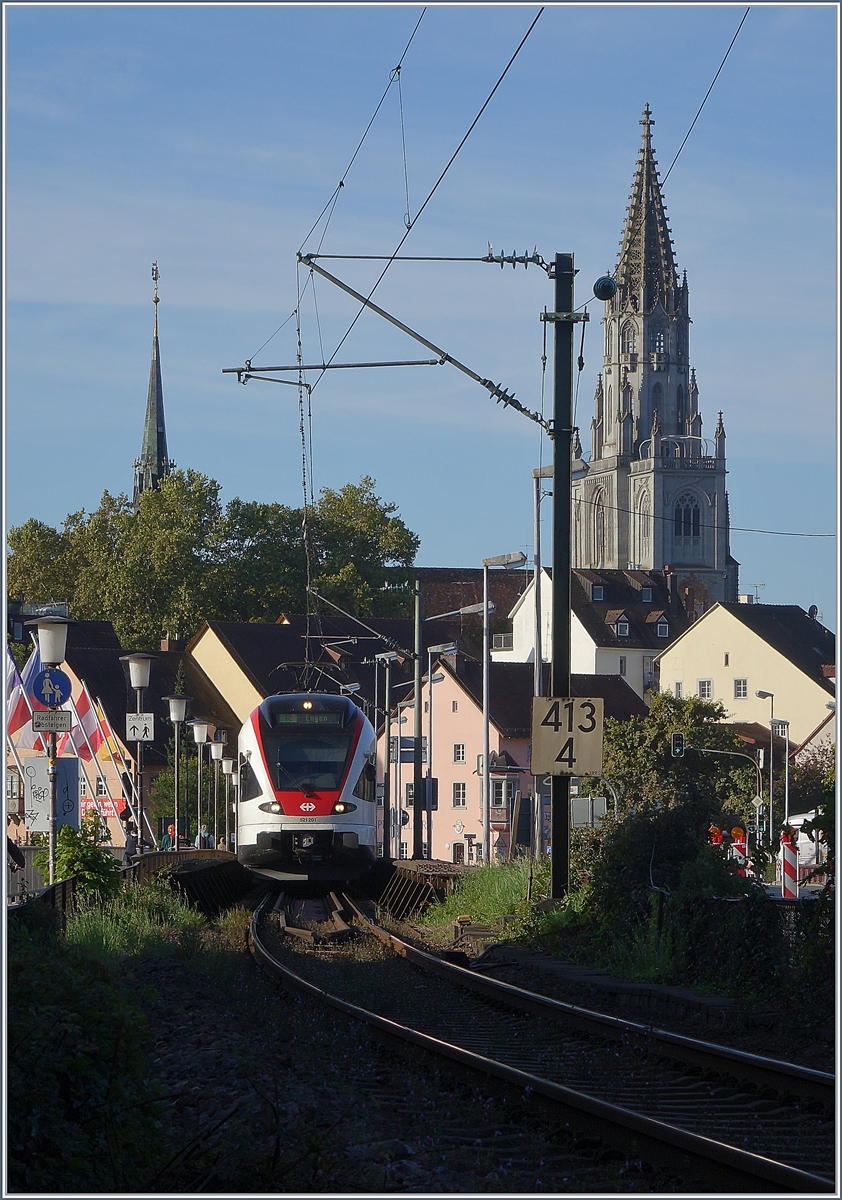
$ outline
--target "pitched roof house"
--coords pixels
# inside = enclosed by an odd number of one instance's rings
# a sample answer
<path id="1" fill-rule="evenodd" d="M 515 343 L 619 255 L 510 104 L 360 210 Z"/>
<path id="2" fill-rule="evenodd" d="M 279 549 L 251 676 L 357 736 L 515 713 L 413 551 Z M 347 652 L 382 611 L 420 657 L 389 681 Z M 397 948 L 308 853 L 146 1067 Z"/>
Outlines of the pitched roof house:
<path id="1" fill-rule="evenodd" d="M 797 605 L 722 603 L 714 605 L 660 655 L 661 688 L 683 697 L 694 695 L 722 701 L 734 722 L 758 722 L 769 728 L 770 718 L 789 721 L 791 746 L 802 744 L 823 724 L 825 737 L 835 736 L 831 710 L 835 705 L 835 636 Z M 772 693 L 772 699 L 756 696 L 757 691 Z"/>

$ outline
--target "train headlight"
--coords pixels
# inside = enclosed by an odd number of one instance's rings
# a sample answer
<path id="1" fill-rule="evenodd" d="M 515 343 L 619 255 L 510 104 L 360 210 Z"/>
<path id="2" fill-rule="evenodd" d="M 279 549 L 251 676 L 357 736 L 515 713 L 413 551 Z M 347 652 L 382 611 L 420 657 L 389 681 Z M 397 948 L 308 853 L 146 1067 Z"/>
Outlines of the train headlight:
<path id="1" fill-rule="evenodd" d="M 274 814 L 281 814 L 283 810 L 280 804 L 276 801 L 266 802 L 262 803 L 257 807 L 262 811 Z"/>
<path id="2" fill-rule="evenodd" d="M 351 812 L 356 810 L 357 806 L 354 804 L 349 802 L 339 801 L 334 804 L 332 811 L 333 813 L 340 814 Z"/>
<path id="3" fill-rule="evenodd" d="M 311 710 L 313 706 L 312 701 L 305 700 L 302 705 L 303 709 L 308 711 Z"/>

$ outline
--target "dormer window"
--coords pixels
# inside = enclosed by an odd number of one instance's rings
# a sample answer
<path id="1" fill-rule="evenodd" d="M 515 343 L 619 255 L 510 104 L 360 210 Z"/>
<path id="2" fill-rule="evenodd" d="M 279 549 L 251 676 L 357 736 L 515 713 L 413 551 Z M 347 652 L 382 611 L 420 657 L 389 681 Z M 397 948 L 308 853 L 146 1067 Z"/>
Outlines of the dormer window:
<path id="1" fill-rule="evenodd" d="M 604 588 L 600 585 L 593 585 L 592 590 L 592 601 L 603 601 L 604 597 Z"/>
<path id="2" fill-rule="evenodd" d="M 651 603 L 653 598 L 653 589 L 650 587 L 645 587 L 641 589 L 641 599 L 642 603 Z"/>
<path id="3" fill-rule="evenodd" d="M 616 624 L 616 632 L 618 637 L 629 637 L 629 625 L 628 620 L 624 618 L 619 618 Z"/>
<path id="4" fill-rule="evenodd" d="M 667 621 L 662 620 L 657 623 L 657 636 L 665 638 L 669 636 L 669 626 Z"/>

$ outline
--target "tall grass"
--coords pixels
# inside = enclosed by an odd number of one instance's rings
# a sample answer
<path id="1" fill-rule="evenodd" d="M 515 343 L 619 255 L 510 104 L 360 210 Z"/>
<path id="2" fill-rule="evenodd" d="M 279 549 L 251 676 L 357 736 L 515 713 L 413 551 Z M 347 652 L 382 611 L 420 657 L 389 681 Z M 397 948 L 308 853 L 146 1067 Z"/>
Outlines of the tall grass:
<path id="1" fill-rule="evenodd" d="M 204 923 L 204 917 L 172 890 L 166 879 L 156 879 L 147 883 L 125 889 L 118 896 L 100 903 L 93 901 L 83 906 L 68 919 L 65 935 L 66 943 L 86 950 L 95 957 L 103 959 L 121 955 L 133 955 L 150 951 L 163 952 L 178 945 L 183 946 L 195 939 Z"/>
<path id="2" fill-rule="evenodd" d="M 530 865 L 527 859 L 518 859 L 511 862 L 478 867 L 460 880 L 456 890 L 442 902 L 431 907 L 420 919 L 421 924 L 433 927 L 452 923 L 458 916 L 467 915 L 476 923 L 494 923 L 501 915 L 510 914 L 525 918 L 530 906 L 527 901 Z M 537 862 L 533 867 L 532 902 L 542 897 L 546 888 L 549 868 L 547 862 Z"/>

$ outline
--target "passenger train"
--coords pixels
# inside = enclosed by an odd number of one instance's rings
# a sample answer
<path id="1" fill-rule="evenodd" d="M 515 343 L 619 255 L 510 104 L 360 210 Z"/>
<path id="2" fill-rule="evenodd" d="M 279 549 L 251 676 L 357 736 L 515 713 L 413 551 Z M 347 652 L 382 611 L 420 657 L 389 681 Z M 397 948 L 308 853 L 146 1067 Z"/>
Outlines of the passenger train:
<path id="1" fill-rule="evenodd" d="M 345 696 L 322 693 L 298 693 L 269 696 L 244 723 L 239 740 L 242 767 L 239 792 L 237 845 L 239 862 L 251 870 L 277 881 L 341 881 L 359 878 L 374 863 L 376 847 L 376 743 L 374 729 L 359 707 Z"/>

